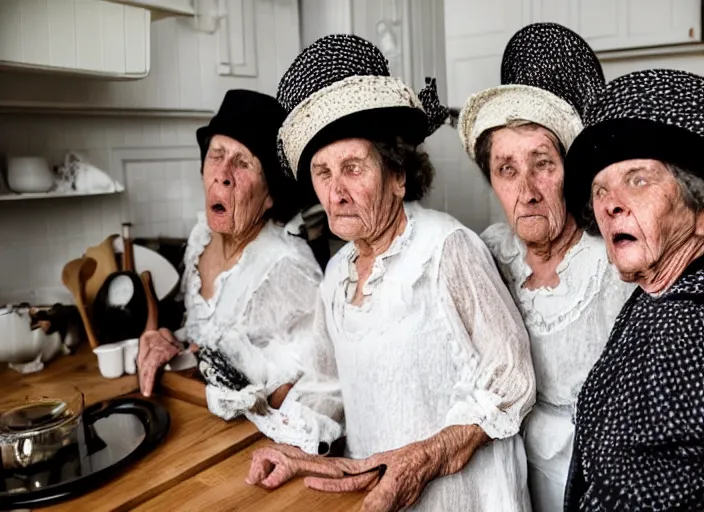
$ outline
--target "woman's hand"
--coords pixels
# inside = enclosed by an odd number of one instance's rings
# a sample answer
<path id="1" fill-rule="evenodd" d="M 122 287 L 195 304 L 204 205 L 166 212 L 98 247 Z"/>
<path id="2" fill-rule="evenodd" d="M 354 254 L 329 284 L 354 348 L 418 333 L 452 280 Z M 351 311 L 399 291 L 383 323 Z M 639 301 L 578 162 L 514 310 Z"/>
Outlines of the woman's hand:
<path id="1" fill-rule="evenodd" d="M 346 459 L 332 459 L 321 456 L 310 455 L 295 447 L 287 445 L 273 445 L 273 446 L 256 450 L 253 454 L 252 461 L 246 483 L 260 486 L 267 489 L 275 489 L 297 476 L 306 474 L 338 478 L 345 477 L 344 471 L 339 467 L 339 461 Z"/>
<path id="2" fill-rule="evenodd" d="M 440 475 L 441 471 L 440 450 L 431 450 L 423 442 L 411 444 L 396 450 L 381 453 L 364 460 L 357 461 L 349 460 L 347 475 L 340 477 L 325 477 L 315 476 L 307 477 L 304 482 L 308 488 L 329 492 L 351 492 L 370 491 L 363 503 L 361 511 L 390 512 L 406 508 L 416 503 L 427 484 Z"/>
<path id="3" fill-rule="evenodd" d="M 140 338 L 137 364 L 138 368 L 139 381 L 141 393 L 146 397 L 150 396 L 153 390 L 157 371 L 174 357 L 180 353 L 179 341 L 174 336 L 168 329 L 163 329 L 146 331 Z"/>
<path id="4" fill-rule="evenodd" d="M 344 477 L 307 477 L 304 484 L 311 489 L 330 492 L 343 492 L 370 491 L 363 503 L 362 512 L 394 512 L 411 506 L 418 501 L 426 485 L 436 478 L 458 472 L 468 463 L 476 449 L 490 439 L 477 425 L 449 427 L 429 439 L 408 445 L 399 449 L 381 453 L 360 461 L 347 461 Z"/>

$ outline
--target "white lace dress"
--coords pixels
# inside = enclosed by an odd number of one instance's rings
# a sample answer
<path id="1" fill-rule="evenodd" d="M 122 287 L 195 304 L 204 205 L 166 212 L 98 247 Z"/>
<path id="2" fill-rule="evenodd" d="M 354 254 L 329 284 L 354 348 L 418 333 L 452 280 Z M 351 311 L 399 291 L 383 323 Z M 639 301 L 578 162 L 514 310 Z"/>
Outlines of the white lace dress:
<path id="1" fill-rule="evenodd" d="M 350 304 L 357 285 L 355 245 L 347 244 L 331 259 L 320 291 L 325 313 L 323 327 L 332 340 L 344 402 L 348 457 L 359 459 L 431 437 L 450 425 L 479 425 L 494 441 L 477 450 L 469 464 L 457 474 L 437 479 L 426 488 L 414 510 L 433 511 L 530 511 L 524 448 L 519 432 L 521 421 L 534 402 L 535 382 L 530 356 L 528 336 L 519 313 L 498 272 L 489 251 L 476 234 L 446 214 L 424 209 L 415 202 L 404 206 L 409 224 L 387 251 L 376 259 L 371 275 L 364 285 L 364 302 L 360 307 Z"/>
<path id="2" fill-rule="evenodd" d="M 336 388 L 334 360 L 325 340 L 312 336 L 319 284 L 323 276 L 307 243 L 270 221 L 245 249 L 239 261 L 230 269 L 219 274 L 215 280 L 213 296 L 207 300 L 202 297 L 198 261 L 211 238 L 211 231 L 203 220 L 192 230 L 185 254 L 185 268 L 182 285 L 186 310 L 185 326 L 176 333 L 177 338 L 219 351 L 237 367 L 252 384 L 238 392 L 208 385 L 206 391 L 209 409 L 215 414 L 227 420 L 244 413 L 266 435 L 276 441 L 295 445 L 310 453 L 318 454 L 321 442 L 328 446 L 342 435 L 342 410 L 341 399 Z M 269 414 L 261 416 L 243 412 L 252 405 L 257 396 L 267 396 L 282 384 L 296 382 L 279 410 L 269 410 Z M 331 378 L 333 383 L 331 390 L 327 383 Z"/>
<path id="3" fill-rule="evenodd" d="M 574 433 L 573 414 L 578 394 L 590 370 L 601 354 L 616 318 L 625 302 L 635 289 L 635 286 L 621 281 L 615 268 L 609 264 L 603 240 L 585 233 L 567 253 L 557 269 L 560 282 L 556 288 L 525 289 L 523 285 L 532 272 L 525 260 L 526 250 L 525 246 L 506 223 L 491 225 L 480 236 L 490 249 L 523 317 L 530 336 L 532 356 L 537 383 L 537 403 L 525 423 L 524 434 L 529 466 L 529 478 L 532 502 L 536 512 L 550 512 L 563 510 L 564 491 L 571 457 Z"/>

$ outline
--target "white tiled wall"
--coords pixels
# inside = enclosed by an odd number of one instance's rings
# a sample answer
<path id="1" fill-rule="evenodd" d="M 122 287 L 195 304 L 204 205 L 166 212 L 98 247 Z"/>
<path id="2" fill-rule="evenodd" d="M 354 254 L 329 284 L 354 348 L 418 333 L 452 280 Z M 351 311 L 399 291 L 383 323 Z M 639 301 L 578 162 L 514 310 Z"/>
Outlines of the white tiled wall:
<path id="1" fill-rule="evenodd" d="M 81 255 L 87 247 L 97 244 L 110 234 L 119 232 L 122 221 L 134 222 L 134 236 L 187 236 L 203 200 L 194 131 L 204 120 L 46 117 L 38 116 L 0 116 L 0 155 L 41 155 L 55 163 L 59 162 L 66 150 L 78 150 L 86 154 L 92 163 L 122 181 L 126 189 L 123 194 L 72 198 L 17 201 L 0 201 L 0 302 L 13 301 L 49 302 L 69 299 L 60 279 L 61 271 L 66 262 Z M 152 148 L 149 161 L 126 162 L 122 169 L 114 167 L 115 155 L 126 149 Z M 179 161 L 172 158 L 174 146 L 189 148 L 188 157 Z M 163 162 L 157 159 L 163 153 Z"/>
<path id="2" fill-rule="evenodd" d="M 55 75 L 0 71 L 0 107 L 33 106 L 35 114 L 0 114 L 0 156 L 27 155 L 43 156 L 58 164 L 67 150 L 81 151 L 95 165 L 123 183 L 127 191 L 118 195 L 23 201 L 0 201 L 0 303 L 22 301 L 44 303 L 70 299 L 59 278 L 63 265 L 112 233 L 119 233 L 121 222 L 132 221 L 135 236 L 187 237 L 203 202 L 195 131 L 206 119 L 127 117 L 87 117 L 37 114 L 45 106 L 90 109 L 161 109 L 184 111 L 217 110 L 227 89 L 246 88 L 274 94 L 280 76 L 299 51 L 298 4 L 296 0 L 249 0 L 254 9 L 255 39 L 249 42 L 256 46 L 256 76 L 223 76 L 218 73 L 219 35 L 194 31 L 192 20 L 171 18 L 152 23 L 151 52 L 152 68 L 148 78 L 135 81 L 106 81 Z"/>
<path id="3" fill-rule="evenodd" d="M 129 164 L 125 168 L 126 180 L 126 188 L 129 192 L 125 197 L 135 236 L 155 237 L 160 236 L 186 238 L 196 221 L 197 212 L 203 209 L 204 195 L 196 161 L 171 162 L 155 161 Z"/>

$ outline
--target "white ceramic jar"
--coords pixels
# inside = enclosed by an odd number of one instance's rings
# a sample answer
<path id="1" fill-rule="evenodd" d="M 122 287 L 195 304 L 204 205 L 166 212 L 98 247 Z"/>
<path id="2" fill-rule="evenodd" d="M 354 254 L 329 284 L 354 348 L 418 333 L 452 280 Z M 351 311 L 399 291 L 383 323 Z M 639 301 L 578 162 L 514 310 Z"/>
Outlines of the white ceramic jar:
<path id="1" fill-rule="evenodd" d="M 46 159 L 41 157 L 10 157 L 7 162 L 7 183 L 10 190 L 16 193 L 40 193 L 47 192 L 54 186 L 55 178 L 55 174 Z"/>

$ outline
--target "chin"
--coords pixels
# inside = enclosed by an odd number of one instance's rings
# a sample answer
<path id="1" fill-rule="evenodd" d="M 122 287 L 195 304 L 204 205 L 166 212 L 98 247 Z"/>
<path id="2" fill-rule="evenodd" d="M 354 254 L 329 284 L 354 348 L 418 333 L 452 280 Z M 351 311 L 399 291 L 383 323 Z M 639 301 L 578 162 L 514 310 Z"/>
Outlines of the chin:
<path id="1" fill-rule="evenodd" d="M 645 255 L 643 250 L 636 244 L 632 244 L 631 246 L 618 248 L 608 242 L 607 249 L 608 259 L 616 268 L 624 281 L 630 282 L 634 280 L 634 276 L 642 274 L 649 266 L 648 258 Z"/>
<path id="2" fill-rule="evenodd" d="M 330 225 L 330 231 L 335 235 L 341 239 L 347 242 L 354 241 L 362 237 L 362 233 L 360 231 L 356 226 L 344 225 L 344 223 L 337 224 Z"/>
<path id="3" fill-rule="evenodd" d="M 645 270 L 646 266 L 639 261 L 633 261 L 628 258 L 613 258 L 612 262 L 619 273 L 621 280 L 627 282 L 634 282 L 637 276 L 641 274 Z"/>
<path id="4" fill-rule="evenodd" d="M 230 234 L 233 230 L 233 224 L 231 220 L 226 219 L 219 217 L 207 216 L 207 223 L 210 230 L 216 233 L 221 234 Z"/>
<path id="5" fill-rule="evenodd" d="M 550 237 L 548 233 L 540 231 L 538 232 L 530 230 L 523 230 L 519 229 L 516 233 L 519 238 L 526 244 L 533 245 L 539 245 L 546 244 L 550 242 Z"/>

